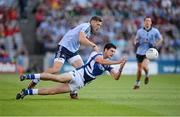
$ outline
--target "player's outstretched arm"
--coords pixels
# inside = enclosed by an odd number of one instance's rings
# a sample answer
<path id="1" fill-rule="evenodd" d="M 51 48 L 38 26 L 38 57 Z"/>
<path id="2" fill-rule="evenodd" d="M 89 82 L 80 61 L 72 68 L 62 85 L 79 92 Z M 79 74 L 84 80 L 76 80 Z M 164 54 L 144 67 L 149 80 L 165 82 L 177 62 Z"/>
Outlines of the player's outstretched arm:
<path id="1" fill-rule="evenodd" d="M 92 47 L 94 50 L 98 52 L 99 50 L 98 46 L 92 42 L 87 39 L 84 32 L 80 32 L 79 39 L 80 39 L 80 43 L 84 45 Z"/>
<path id="2" fill-rule="evenodd" d="M 123 62 L 125 58 L 123 58 L 117 61 L 113 61 L 104 59 L 102 56 L 98 56 L 97 58 L 96 56 L 96 62 L 97 62 L 104 65 L 108 65 L 119 64 L 123 63 Z"/>
<path id="3" fill-rule="evenodd" d="M 126 60 L 124 60 L 121 64 L 121 65 L 118 71 L 116 73 L 116 71 L 112 69 L 110 73 L 112 77 L 116 80 L 119 80 L 120 77 L 123 69 L 126 63 Z"/>

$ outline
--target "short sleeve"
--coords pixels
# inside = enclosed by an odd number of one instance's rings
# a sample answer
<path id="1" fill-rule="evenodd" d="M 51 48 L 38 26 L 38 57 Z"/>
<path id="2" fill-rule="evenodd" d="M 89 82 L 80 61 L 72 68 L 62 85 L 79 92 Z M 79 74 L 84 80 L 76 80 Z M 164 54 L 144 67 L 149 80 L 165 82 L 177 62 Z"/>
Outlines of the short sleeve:
<path id="1" fill-rule="evenodd" d="M 90 25 L 84 25 L 80 31 L 86 33 L 90 30 Z"/>
<path id="2" fill-rule="evenodd" d="M 106 70 L 110 72 L 112 72 L 110 71 L 114 68 L 109 65 L 105 65 L 107 66 L 104 66 L 105 70 Z"/>
<path id="3" fill-rule="evenodd" d="M 135 37 L 137 39 L 139 39 L 140 35 L 140 30 L 138 30 Z"/>
<path id="4" fill-rule="evenodd" d="M 161 38 L 161 34 L 160 34 L 159 30 L 156 29 L 156 33 L 155 36 L 156 40 L 159 40 Z"/>

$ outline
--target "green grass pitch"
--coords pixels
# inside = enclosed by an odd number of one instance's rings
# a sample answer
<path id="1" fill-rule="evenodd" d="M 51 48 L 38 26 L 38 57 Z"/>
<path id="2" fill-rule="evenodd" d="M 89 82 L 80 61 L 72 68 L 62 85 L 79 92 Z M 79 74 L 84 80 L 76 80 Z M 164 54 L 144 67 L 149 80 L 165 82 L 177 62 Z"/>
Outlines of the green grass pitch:
<path id="1" fill-rule="evenodd" d="M 0 116 L 180 116 L 180 75 L 171 74 L 151 76 L 150 82 L 147 86 L 143 84 L 144 77 L 141 82 L 141 88 L 138 90 L 133 90 L 132 88 L 135 80 L 135 76 L 131 76 L 123 75 L 119 81 L 116 81 L 110 78 L 110 76 L 103 76 L 99 77 L 93 82 L 79 91 L 80 100 L 72 100 L 69 98 L 69 94 L 62 94 L 50 96 L 28 96 L 21 100 L 15 100 L 16 93 L 22 89 L 22 88 L 26 87 L 29 81 L 20 82 L 17 75 L 10 75 L 0 74 Z M 55 83 L 43 81 L 36 87 L 41 87 L 57 85 Z"/>

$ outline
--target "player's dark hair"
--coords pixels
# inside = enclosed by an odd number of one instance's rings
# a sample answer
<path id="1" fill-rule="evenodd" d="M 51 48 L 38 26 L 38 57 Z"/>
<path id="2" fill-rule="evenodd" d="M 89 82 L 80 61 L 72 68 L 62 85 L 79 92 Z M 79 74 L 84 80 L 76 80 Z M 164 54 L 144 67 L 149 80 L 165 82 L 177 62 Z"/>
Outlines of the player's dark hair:
<path id="1" fill-rule="evenodd" d="M 90 19 L 90 23 L 92 20 L 102 22 L 102 18 L 98 16 L 94 16 Z"/>
<path id="2" fill-rule="evenodd" d="M 144 18 L 144 21 L 148 18 L 152 19 L 151 20 L 153 19 L 149 16 L 147 16 Z"/>
<path id="3" fill-rule="evenodd" d="M 116 46 L 115 45 L 111 43 L 107 43 L 104 47 L 104 50 L 107 49 L 113 48 L 116 49 Z"/>

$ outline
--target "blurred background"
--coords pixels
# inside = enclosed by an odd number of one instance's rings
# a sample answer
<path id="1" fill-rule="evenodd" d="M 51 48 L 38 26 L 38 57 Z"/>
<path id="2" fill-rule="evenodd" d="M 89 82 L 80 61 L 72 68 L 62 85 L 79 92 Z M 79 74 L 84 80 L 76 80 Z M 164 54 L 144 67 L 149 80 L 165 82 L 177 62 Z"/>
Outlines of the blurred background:
<path id="1" fill-rule="evenodd" d="M 180 73 L 180 0 L 113 0 L 41 0 L 0 0 L 0 73 L 6 73 L 41 72 L 52 65 L 55 51 L 59 41 L 68 30 L 83 22 L 88 22 L 91 17 L 95 15 L 100 15 L 103 19 L 103 25 L 99 33 L 91 37 L 91 41 L 95 42 L 101 49 L 105 43 L 110 42 L 114 43 L 118 47 L 117 52 L 113 59 L 116 59 L 121 56 L 128 56 L 129 61 L 125 69 L 124 73 L 129 74 L 136 74 L 136 67 L 135 48 L 133 44 L 133 39 L 137 30 L 143 26 L 143 20 L 146 15 L 151 16 L 153 21 L 153 26 L 159 29 L 164 39 L 163 43 L 159 49 L 159 59 L 151 62 L 150 67 L 151 74 L 168 73 Z M 91 49 L 81 46 L 79 53 L 85 62 L 91 50 Z M 66 63 L 61 72 L 71 70 L 73 68 Z"/>

